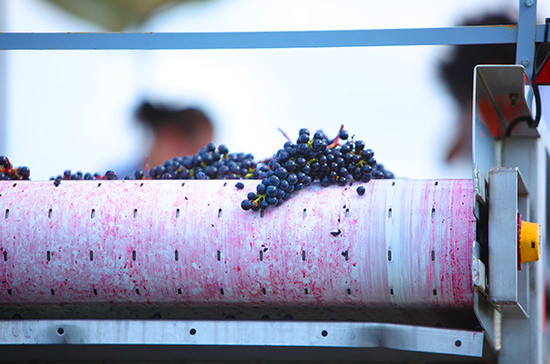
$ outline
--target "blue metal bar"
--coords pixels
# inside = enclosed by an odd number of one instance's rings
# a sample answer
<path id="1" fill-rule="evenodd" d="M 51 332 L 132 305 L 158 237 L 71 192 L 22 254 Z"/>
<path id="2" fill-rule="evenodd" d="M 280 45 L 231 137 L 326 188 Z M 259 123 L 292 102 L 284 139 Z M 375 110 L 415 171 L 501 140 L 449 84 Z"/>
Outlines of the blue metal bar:
<path id="1" fill-rule="evenodd" d="M 533 65 L 534 63 L 536 23 L 536 18 L 537 0 L 519 0 L 519 13 L 517 35 L 516 63 L 524 66 L 527 77 L 531 80 L 533 75 L 534 69 Z"/>
<path id="2" fill-rule="evenodd" d="M 497 26 L 481 26 L 434 28 L 395 29 L 308 31 L 239 32 L 165 33 L 0 33 L 0 50 L 133 50 L 176 49 L 251 49 L 274 48 L 347 47 L 392 46 L 427 45 L 487 44 L 494 43 L 517 43 L 517 26 Z M 537 30 L 537 40 L 542 41 L 544 34 L 544 25 L 538 25 Z"/>

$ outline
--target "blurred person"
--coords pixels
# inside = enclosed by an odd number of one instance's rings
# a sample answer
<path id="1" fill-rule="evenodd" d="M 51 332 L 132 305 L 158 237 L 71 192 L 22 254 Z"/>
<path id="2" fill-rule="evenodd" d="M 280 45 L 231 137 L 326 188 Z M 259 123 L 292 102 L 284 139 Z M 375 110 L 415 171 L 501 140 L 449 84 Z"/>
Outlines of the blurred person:
<path id="1" fill-rule="evenodd" d="M 440 78 L 457 104 L 459 111 L 457 117 L 455 139 L 445 155 L 445 161 L 450 164 L 462 158 L 471 159 L 473 85 L 474 67 L 479 64 L 516 64 L 516 44 L 486 44 L 484 45 L 464 45 L 454 46 L 445 59 L 439 65 L 439 74 Z M 505 12 L 496 12 L 467 18 L 459 25 L 464 26 L 487 25 L 516 25 L 517 21 L 512 16 Z M 537 44 L 535 66 L 542 64 L 550 48 L 548 44 Z"/>
<path id="2" fill-rule="evenodd" d="M 149 101 L 142 101 L 135 110 L 135 118 L 152 133 L 152 147 L 145 152 L 142 161 L 133 168 L 118 171 L 119 177 L 134 176 L 135 172 L 141 170 L 146 171 L 147 167 L 157 166 L 176 156 L 194 155 L 200 148 L 212 142 L 214 130 L 212 122 L 202 110 L 192 107 L 178 108 L 159 103 L 155 104 Z"/>
<path id="3" fill-rule="evenodd" d="M 450 164 L 462 159 L 471 159 L 472 139 L 472 123 L 473 79 L 475 66 L 479 64 L 514 64 L 516 56 L 516 44 L 485 44 L 481 45 L 464 45 L 454 46 L 445 59 L 439 65 L 439 75 L 441 79 L 456 103 L 459 110 L 455 124 L 454 140 L 445 155 L 445 161 Z M 493 13 L 467 18 L 459 25 L 464 26 L 487 25 L 508 25 L 517 24 L 517 21 L 505 13 Z"/>

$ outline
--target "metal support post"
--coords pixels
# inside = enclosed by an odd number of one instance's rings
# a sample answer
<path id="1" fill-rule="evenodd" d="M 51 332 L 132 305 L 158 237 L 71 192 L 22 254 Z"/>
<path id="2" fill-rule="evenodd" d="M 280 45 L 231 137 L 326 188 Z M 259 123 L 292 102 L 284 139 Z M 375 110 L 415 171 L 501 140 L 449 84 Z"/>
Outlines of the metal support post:
<path id="1" fill-rule="evenodd" d="M 519 0 L 519 13 L 517 37 L 516 59 L 516 63 L 524 66 L 528 78 L 531 82 L 534 70 L 535 37 L 536 23 L 536 16 L 537 0 Z"/>

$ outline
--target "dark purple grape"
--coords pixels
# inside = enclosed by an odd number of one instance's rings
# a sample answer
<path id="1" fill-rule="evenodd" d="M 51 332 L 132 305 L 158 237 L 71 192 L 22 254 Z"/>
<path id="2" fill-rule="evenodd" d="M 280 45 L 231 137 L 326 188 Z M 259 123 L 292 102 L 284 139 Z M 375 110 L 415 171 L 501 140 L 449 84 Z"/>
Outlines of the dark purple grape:
<path id="1" fill-rule="evenodd" d="M 277 154 L 276 159 L 277 157 L 277 162 L 281 164 L 289 160 L 290 155 L 289 154 L 286 150 L 282 149 L 280 149 Z"/>
<path id="2" fill-rule="evenodd" d="M 30 170 L 28 167 L 25 166 L 17 168 L 17 174 L 24 180 L 28 180 L 30 175 Z"/>
<path id="3" fill-rule="evenodd" d="M 309 134 L 300 134 L 297 140 L 297 144 L 304 144 L 309 142 Z M 309 150 L 309 147 L 308 148 Z"/>
<path id="4" fill-rule="evenodd" d="M 288 172 L 285 167 L 280 167 L 275 170 L 275 175 L 281 179 L 285 179 L 288 174 Z"/>
<path id="5" fill-rule="evenodd" d="M 289 141 L 288 141 L 284 144 L 283 148 L 288 152 L 294 148 L 295 148 L 295 147 L 294 143 L 293 143 Z"/>
<path id="6" fill-rule="evenodd" d="M 266 190 L 266 185 L 262 183 L 261 183 L 257 185 L 256 190 L 258 195 L 260 195 L 265 194 Z"/>
<path id="7" fill-rule="evenodd" d="M 283 166 L 287 171 L 291 172 L 295 171 L 298 167 L 296 163 L 296 162 L 291 159 L 290 159 L 286 161 Z"/>
<path id="8" fill-rule="evenodd" d="M 294 185 L 297 183 L 298 183 L 298 178 L 296 174 L 295 174 L 292 173 L 287 176 L 287 180 L 289 184 Z"/>
<path id="9" fill-rule="evenodd" d="M 324 141 L 320 139 L 314 139 L 311 146 L 314 151 L 321 151 L 326 145 Z"/>
<path id="10" fill-rule="evenodd" d="M 370 149 L 366 149 L 362 151 L 361 152 L 361 156 L 364 160 L 368 160 L 374 157 L 374 152 Z"/>
<path id="11" fill-rule="evenodd" d="M 216 149 L 216 147 L 214 143 L 211 143 L 207 144 L 206 148 L 208 152 L 214 152 Z"/>
<path id="12" fill-rule="evenodd" d="M 314 135 L 314 139 L 325 139 L 326 137 L 324 133 L 320 130 L 316 131 Z"/>
<path id="13" fill-rule="evenodd" d="M 290 184 L 289 181 L 285 180 L 282 180 L 280 183 L 279 188 L 284 191 L 287 191 L 289 187 Z"/>
<path id="14" fill-rule="evenodd" d="M 304 156 L 308 154 L 310 149 L 306 141 L 305 143 L 298 144 L 296 148 L 297 148 L 297 153 L 302 156 Z"/>
<path id="15" fill-rule="evenodd" d="M 280 178 L 276 175 L 271 175 L 268 179 L 268 181 L 269 185 L 278 186 L 280 182 Z"/>
<path id="16" fill-rule="evenodd" d="M 351 143 L 349 142 L 347 142 L 341 147 L 340 152 L 343 154 L 349 153 L 352 149 Z"/>
<path id="17" fill-rule="evenodd" d="M 265 199 L 267 200 L 265 200 L 267 204 L 272 206 L 277 204 L 278 203 L 278 199 L 276 197 L 272 196 L 267 198 Z"/>
<path id="18" fill-rule="evenodd" d="M 105 174 L 105 179 L 109 180 L 113 180 L 117 179 L 117 176 L 115 172 L 111 170 L 108 170 Z"/>
<path id="19" fill-rule="evenodd" d="M 249 200 L 243 200 L 241 203 L 241 208 L 246 211 L 251 209 L 253 205 L 251 201 Z"/>
<path id="20" fill-rule="evenodd" d="M 277 194 L 277 187 L 276 187 L 272 185 L 268 185 L 266 189 L 266 195 L 269 197 L 275 197 Z"/>

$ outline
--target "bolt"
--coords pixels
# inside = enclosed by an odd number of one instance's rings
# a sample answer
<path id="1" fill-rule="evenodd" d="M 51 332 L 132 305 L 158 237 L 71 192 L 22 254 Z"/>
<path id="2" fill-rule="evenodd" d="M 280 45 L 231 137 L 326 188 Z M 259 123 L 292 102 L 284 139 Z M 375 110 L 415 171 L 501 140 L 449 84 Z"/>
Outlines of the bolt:
<path id="1" fill-rule="evenodd" d="M 520 64 L 524 66 L 524 67 L 528 67 L 530 64 L 531 63 L 529 59 L 527 58 L 523 58 L 520 60 Z"/>
<path id="2" fill-rule="evenodd" d="M 534 0 L 525 0 L 525 6 L 528 7 L 532 7 L 534 4 Z"/>

